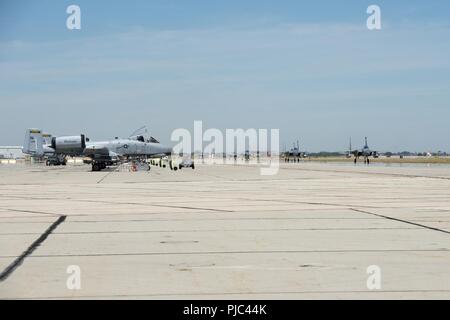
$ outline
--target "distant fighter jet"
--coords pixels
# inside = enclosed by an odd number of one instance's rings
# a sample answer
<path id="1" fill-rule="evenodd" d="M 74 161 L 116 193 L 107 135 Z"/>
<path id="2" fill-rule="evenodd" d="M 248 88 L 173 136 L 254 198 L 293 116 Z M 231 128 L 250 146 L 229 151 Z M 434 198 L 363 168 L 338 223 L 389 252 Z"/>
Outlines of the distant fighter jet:
<path id="1" fill-rule="evenodd" d="M 365 138 L 365 143 L 364 147 L 360 150 L 351 150 L 351 139 L 350 142 L 350 148 L 349 152 L 348 157 L 354 156 L 354 163 L 356 164 L 359 157 L 363 157 L 364 158 L 364 162 L 365 164 L 369 164 L 370 162 L 369 157 L 379 158 L 378 157 L 378 153 L 375 151 L 370 150 L 369 146 L 368 145 L 368 140 L 366 136 Z"/>
<path id="2" fill-rule="evenodd" d="M 300 150 L 300 144 L 298 139 L 295 145 L 295 143 L 293 144 L 293 148 L 291 149 L 287 152 L 285 152 L 285 162 L 290 162 L 292 158 L 293 162 L 299 162 L 300 160 L 300 158 L 304 158 L 307 157 L 306 153 L 301 151 Z"/>
<path id="3" fill-rule="evenodd" d="M 156 139 L 152 138 L 146 140 L 143 135 L 139 135 L 133 136 L 127 139 L 117 139 L 105 141 L 91 142 L 83 134 L 78 136 L 70 136 L 52 137 L 51 144 L 44 144 L 44 138 L 40 129 L 28 129 L 26 133 L 23 152 L 36 157 L 47 157 L 48 161 L 54 161 L 50 159 L 63 159 L 60 164 L 65 165 L 65 156 L 84 156 L 84 162 L 92 165 L 92 171 L 100 171 L 108 166 L 127 160 L 137 159 L 137 160 L 157 157 L 170 156 L 172 152 L 172 148 L 161 145 Z"/>

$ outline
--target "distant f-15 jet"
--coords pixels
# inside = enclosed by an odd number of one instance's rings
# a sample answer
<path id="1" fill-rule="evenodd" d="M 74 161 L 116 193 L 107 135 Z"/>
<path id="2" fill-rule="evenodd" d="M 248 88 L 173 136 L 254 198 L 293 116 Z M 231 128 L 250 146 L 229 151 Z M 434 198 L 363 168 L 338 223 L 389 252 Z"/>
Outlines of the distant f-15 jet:
<path id="1" fill-rule="evenodd" d="M 23 153 L 38 157 L 47 157 L 47 161 L 54 161 L 59 164 L 65 164 L 65 156 L 84 156 L 84 162 L 92 165 L 92 171 L 100 171 L 108 166 L 124 161 L 132 159 L 152 158 L 157 157 L 170 156 L 172 152 L 172 148 L 160 144 L 156 139 L 152 138 L 146 140 L 143 135 L 138 135 L 130 137 L 126 139 L 118 139 L 92 142 L 82 134 L 77 136 L 71 136 L 51 137 L 51 144 L 46 144 L 41 130 L 37 129 L 28 129 L 26 132 Z"/>
<path id="2" fill-rule="evenodd" d="M 379 155 L 378 155 L 377 151 L 371 151 L 368 145 L 368 140 L 366 136 L 365 139 L 365 143 L 364 147 L 360 150 L 351 150 L 351 139 L 350 142 L 350 151 L 349 149 L 348 157 L 354 156 L 354 163 L 356 164 L 359 158 L 362 157 L 364 158 L 364 163 L 369 165 L 370 161 L 369 157 L 378 158 Z"/>
<path id="3" fill-rule="evenodd" d="M 284 152 L 285 163 L 286 162 L 291 162 L 289 161 L 298 162 L 300 161 L 300 158 L 306 158 L 307 156 L 306 152 L 304 152 L 300 151 L 300 144 L 298 139 L 295 145 L 295 143 L 293 144 L 293 148 L 288 151 Z"/>

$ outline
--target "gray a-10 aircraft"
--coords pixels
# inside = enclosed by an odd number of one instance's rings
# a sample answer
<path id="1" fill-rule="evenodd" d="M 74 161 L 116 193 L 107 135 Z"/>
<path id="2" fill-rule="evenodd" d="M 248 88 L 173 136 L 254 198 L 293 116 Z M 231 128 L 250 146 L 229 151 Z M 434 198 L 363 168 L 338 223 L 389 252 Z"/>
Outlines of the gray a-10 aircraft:
<path id="1" fill-rule="evenodd" d="M 26 133 L 23 152 L 36 157 L 46 157 L 48 161 L 58 161 L 64 165 L 66 156 L 84 156 L 84 162 L 92 165 L 92 171 L 100 171 L 111 165 L 128 160 L 134 159 L 153 158 L 157 157 L 170 156 L 172 152 L 172 148 L 160 144 L 156 139 L 152 138 L 146 140 L 143 135 L 138 135 L 132 136 L 127 139 L 117 139 L 112 140 L 91 142 L 83 134 L 76 136 L 71 136 L 51 137 L 51 144 L 46 144 L 41 130 L 37 129 L 28 129 Z"/>
<path id="2" fill-rule="evenodd" d="M 375 158 L 378 158 L 379 156 L 377 152 L 378 151 L 371 151 L 368 145 L 368 140 L 366 136 L 365 138 L 365 143 L 364 147 L 360 150 L 351 150 L 351 139 L 350 142 L 350 149 L 348 155 L 348 157 L 354 156 L 354 163 L 356 164 L 359 157 L 363 157 L 364 158 L 364 162 L 365 164 L 369 164 L 370 162 L 369 157 L 371 156 Z"/>

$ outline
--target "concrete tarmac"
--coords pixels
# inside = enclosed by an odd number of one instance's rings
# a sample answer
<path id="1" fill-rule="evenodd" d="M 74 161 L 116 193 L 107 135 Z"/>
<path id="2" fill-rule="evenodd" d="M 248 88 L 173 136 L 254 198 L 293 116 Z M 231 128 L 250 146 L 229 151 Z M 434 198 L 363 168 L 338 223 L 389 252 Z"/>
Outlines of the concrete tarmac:
<path id="1" fill-rule="evenodd" d="M 392 167 L 312 163 L 284 164 L 275 176 L 261 176 L 258 167 L 243 165 L 197 165 L 196 170 L 186 169 L 177 172 L 155 167 L 149 172 L 90 172 L 89 166 L 46 167 L 42 166 L 0 165 L 0 299 L 387 299 L 450 299 L 450 166 Z M 70 266 L 79 267 L 81 288 L 77 290 L 70 286 L 73 274 L 67 272 Z M 380 273 L 368 274 L 369 266 L 375 266 Z"/>

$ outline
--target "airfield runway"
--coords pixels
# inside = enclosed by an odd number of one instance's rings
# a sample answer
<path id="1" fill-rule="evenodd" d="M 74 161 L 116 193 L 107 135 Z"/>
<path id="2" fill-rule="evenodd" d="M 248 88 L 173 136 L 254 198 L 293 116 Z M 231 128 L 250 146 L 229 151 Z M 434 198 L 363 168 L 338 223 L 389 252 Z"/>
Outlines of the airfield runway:
<path id="1" fill-rule="evenodd" d="M 196 170 L 186 169 L 177 172 L 155 167 L 149 172 L 90 172 L 89 166 L 46 167 L 42 166 L 0 165 L 0 299 L 94 299 L 99 298 L 140 299 L 363 299 L 450 298 L 450 167 L 390 167 L 310 163 L 284 164 L 276 176 L 260 176 L 258 168 L 250 166 L 221 166 L 197 165 Z M 68 289 L 68 266 L 79 266 L 81 290 Z M 367 287 L 369 265 L 379 267 L 381 289 Z"/>

